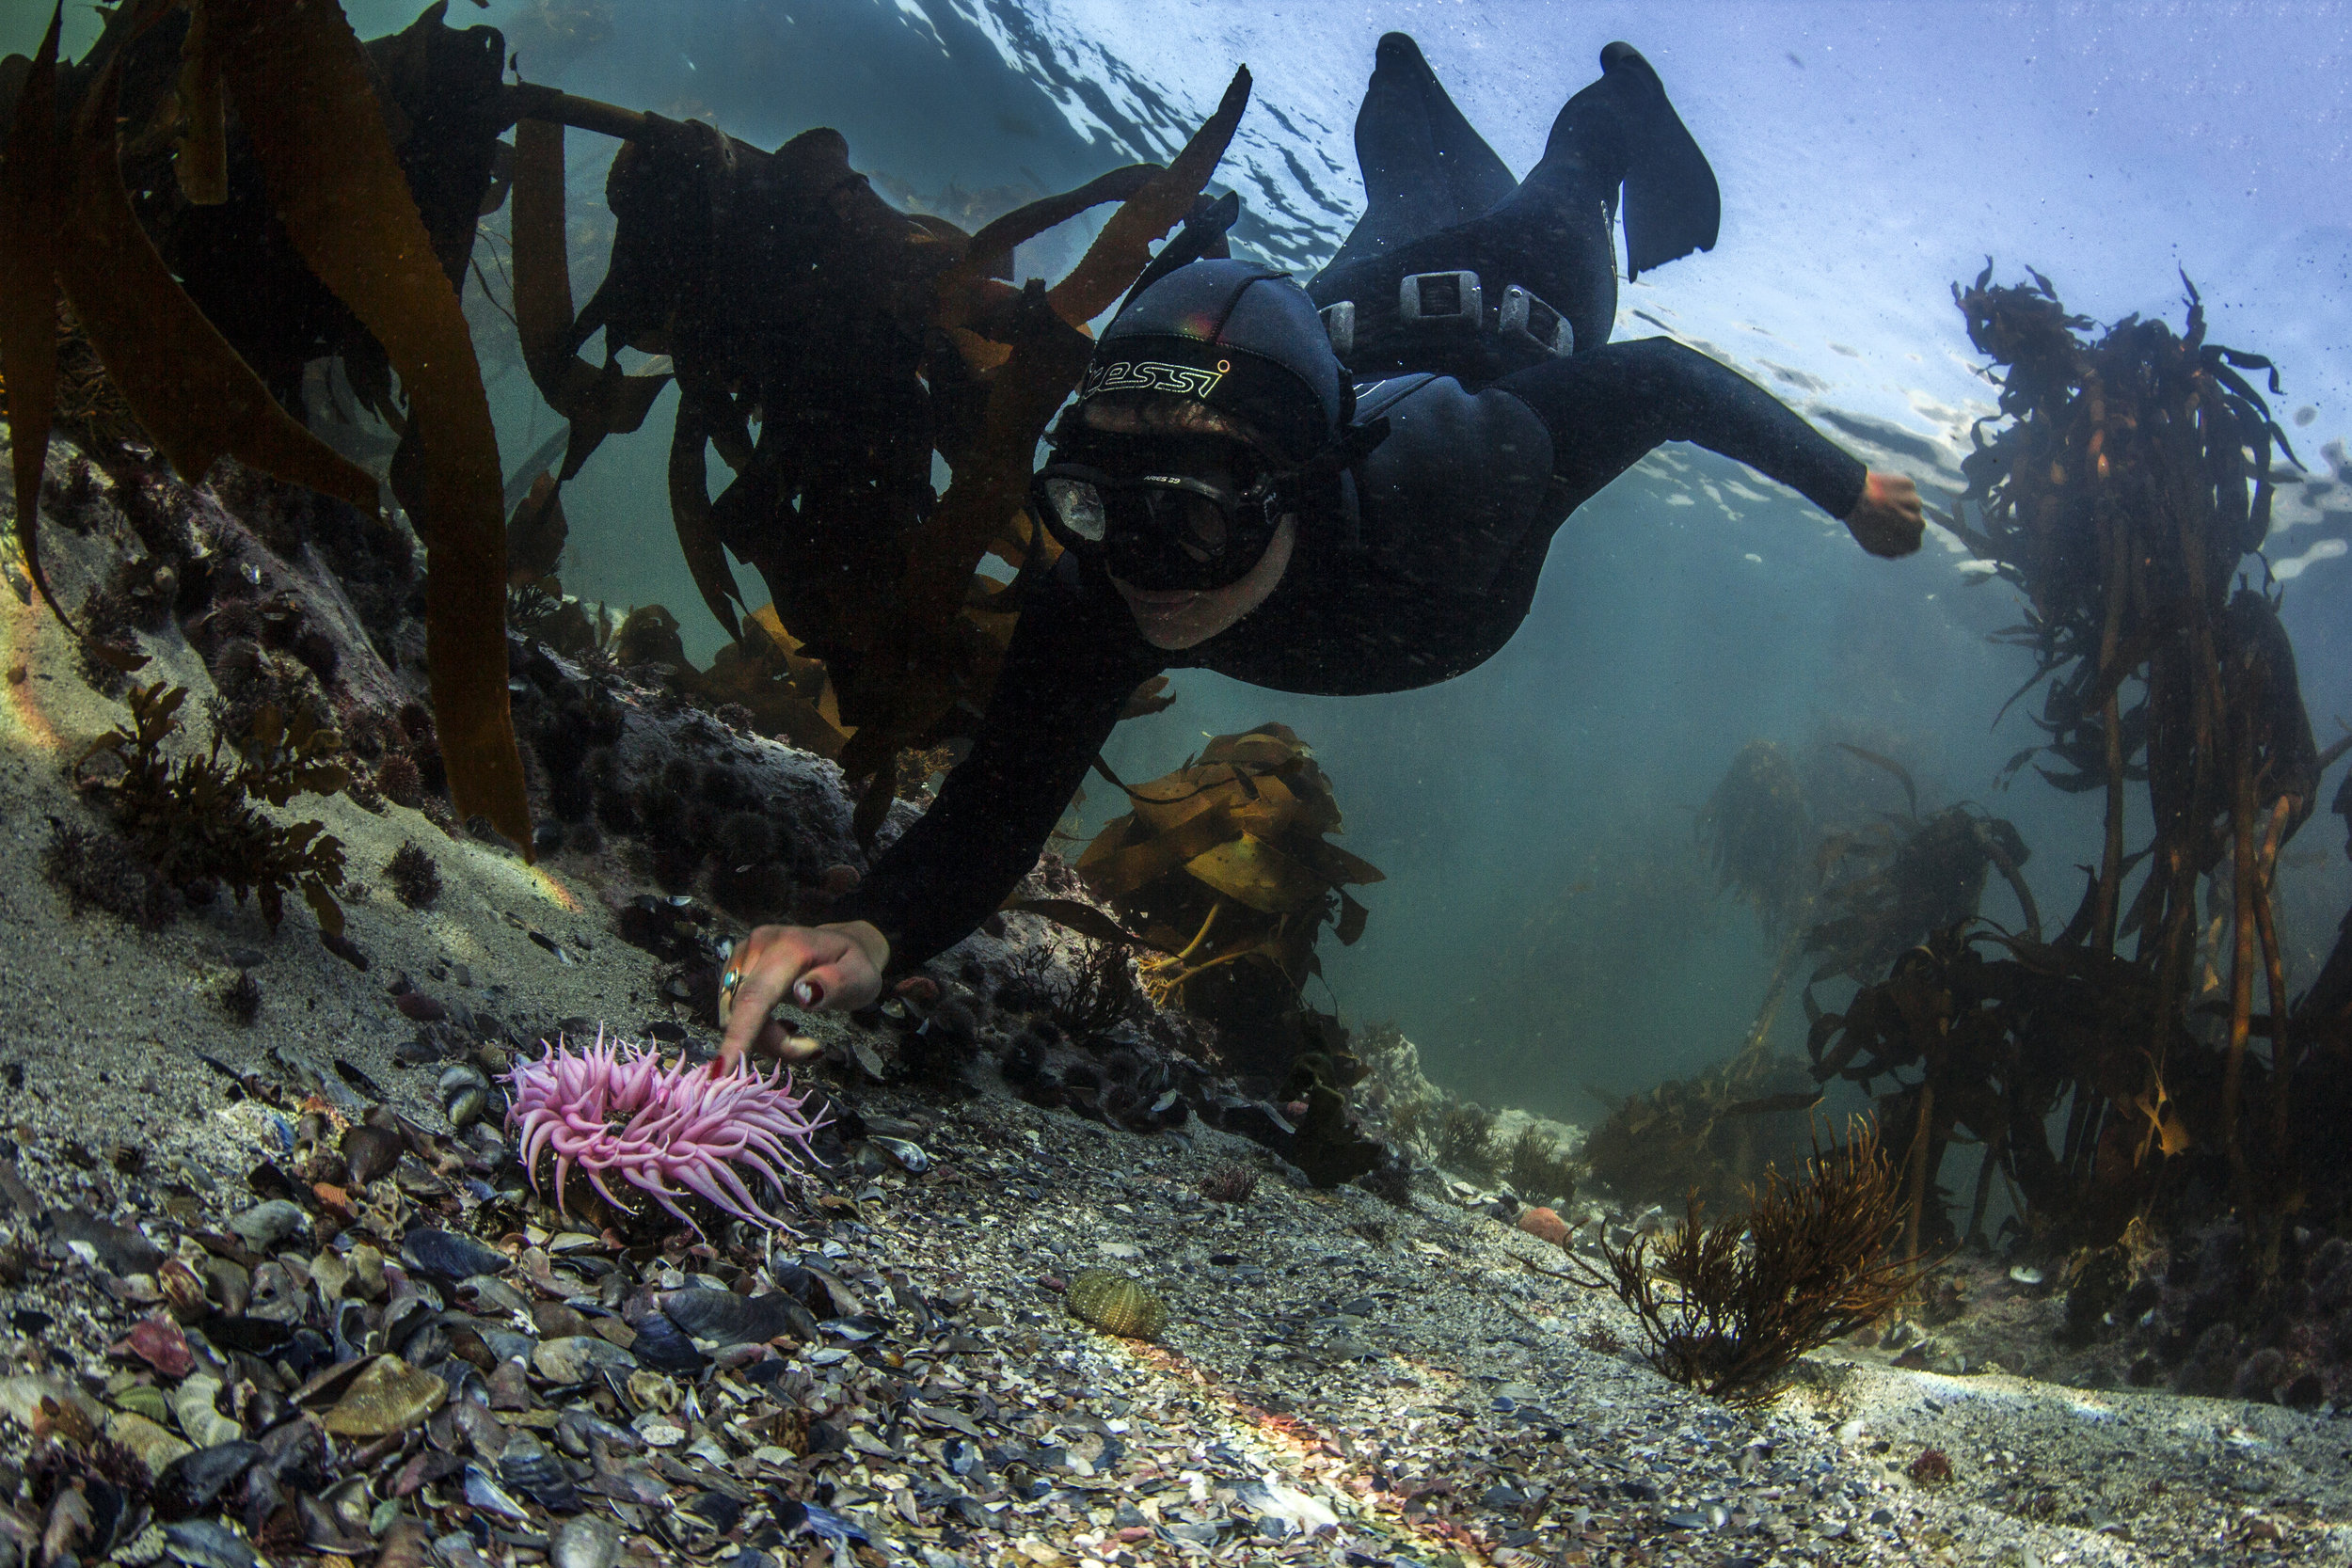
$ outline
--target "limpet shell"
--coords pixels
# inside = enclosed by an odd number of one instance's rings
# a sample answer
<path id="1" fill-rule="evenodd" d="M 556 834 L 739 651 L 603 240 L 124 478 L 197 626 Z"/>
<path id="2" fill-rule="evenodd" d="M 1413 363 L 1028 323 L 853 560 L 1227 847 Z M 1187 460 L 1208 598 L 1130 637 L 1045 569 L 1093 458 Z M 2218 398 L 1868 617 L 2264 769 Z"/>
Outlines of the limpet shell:
<path id="1" fill-rule="evenodd" d="M 1086 1270 L 1070 1279 L 1065 1295 L 1066 1308 L 1073 1317 L 1113 1335 L 1147 1340 L 1155 1338 L 1168 1322 L 1168 1310 L 1165 1303 L 1145 1285 L 1123 1273 L 1108 1270 Z"/>

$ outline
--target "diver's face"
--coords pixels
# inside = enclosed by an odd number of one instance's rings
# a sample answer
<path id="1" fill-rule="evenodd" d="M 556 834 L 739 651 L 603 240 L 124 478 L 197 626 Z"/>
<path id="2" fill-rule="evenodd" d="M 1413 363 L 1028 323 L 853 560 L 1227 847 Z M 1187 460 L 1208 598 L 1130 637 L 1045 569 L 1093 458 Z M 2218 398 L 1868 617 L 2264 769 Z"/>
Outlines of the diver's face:
<path id="1" fill-rule="evenodd" d="M 1168 652 L 1191 648 L 1227 629 L 1261 606 L 1278 586 L 1286 570 L 1295 541 L 1295 518 L 1282 519 L 1256 562 L 1245 576 L 1218 587 L 1199 589 L 1142 587 L 1110 573 L 1110 580 L 1126 602 L 1146 642 Z M 1091 430 L 1145 437 L 1152 450 L 1152 469 L 1180 474 L 1231 494 L 1240 486 L 1231 460 L 1236 449 L 1230 432 L 1204 426 L 1205 406 L 1188 400 L 1159 400 L 1123 406 L 1106 400 L 1086 407 L 1085 421 Z M 1204 562 L 1225 547 L 1228 520 L 1217 506 L 1197 496 L 1173 494 L 1165 500 L 1185 510 L 1175 546 Z"/>
<path id="2" fill-rule="evenodd" d="M 1114 577 L 1110 579 L 1128 606 L 1146 642 L 1164 651 L 1187 650 L 1231 627 L 1264 603 L 1285 574 L 1295 543 L 1295 518 L 1284 516 L 1257 564 L 1244 577 L 1221 587 L 1202 590 L 1146 590 Z"/>

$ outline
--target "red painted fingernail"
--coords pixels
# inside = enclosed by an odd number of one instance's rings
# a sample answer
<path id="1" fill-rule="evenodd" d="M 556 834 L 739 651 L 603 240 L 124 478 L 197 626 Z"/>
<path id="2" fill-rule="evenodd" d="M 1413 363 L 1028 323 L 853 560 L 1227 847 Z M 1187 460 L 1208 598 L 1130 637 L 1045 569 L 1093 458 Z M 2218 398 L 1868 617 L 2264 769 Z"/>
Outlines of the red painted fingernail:
<path id="1" fill-rule="evenodd" d="M 822 987 L 812 980 L 805 979 L 797 983 L 794 989 L 794 995 L 799 1004 L 805 1007 L 814 1007 L 821 1003 L 825 994 Z"/>

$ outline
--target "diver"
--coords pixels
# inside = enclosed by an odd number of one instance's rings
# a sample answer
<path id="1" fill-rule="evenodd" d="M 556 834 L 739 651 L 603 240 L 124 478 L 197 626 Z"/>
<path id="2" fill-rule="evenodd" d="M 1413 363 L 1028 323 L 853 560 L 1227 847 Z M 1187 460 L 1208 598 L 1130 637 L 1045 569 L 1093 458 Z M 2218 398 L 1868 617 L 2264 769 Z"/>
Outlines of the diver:
<path id="1" fill-rule="evenodd" d="M 1584 502 L 1662 442 L 1692 440 L 1784 483 L 1840 520 L 1869 553 L 1895 558 L 1918 548 L 1923 515 L 1911 480 L 1869 470 L 1752 382 L 1669 339 L 1607 343 L 1614 308 L 1613 226 L 1622 198 L 1629 273 L 1714 244 L 1719 205 L 1714 177 L 1643 56 L 1620 42 L 1602 53 L 1603 77 L 1565 105 L 1537 168 L 1517 184 L 1452 103 L 1408 37 L 1385 37 L 1356 131 L 1369 205 L 1345 245 L 1306 290 L 1274 269 L 1203 253 L 1209 242 L 1192 230 L 1171 241 L 1102 335 L 1074 402 L 1057 419 L 1030 504 L 1063 551 L 1025 585 L 1021 615 L 982 728 L 930 805 L 818 927 L 760 927 L 735 949 L 722 982 L 723 1056 L 789 1050 L 773 1006 L 853 1008 L 976 928 L 1028 873 L 1136 686 L 1169 668 L 1202 668 L 1288 692 L 1360 695 L 1410 689 L 1463 674 L 1498 652 L 1526 617 L 1554 531 Z"/>

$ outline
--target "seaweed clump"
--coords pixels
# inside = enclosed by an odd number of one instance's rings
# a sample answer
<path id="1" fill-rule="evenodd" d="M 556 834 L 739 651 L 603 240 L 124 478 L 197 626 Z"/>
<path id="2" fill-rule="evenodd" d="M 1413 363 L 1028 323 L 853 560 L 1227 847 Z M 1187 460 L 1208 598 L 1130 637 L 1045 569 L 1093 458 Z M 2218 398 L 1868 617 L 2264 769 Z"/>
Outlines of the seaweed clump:
<path id="1" fill-rule="evenodd" d="M 1773 741 L 1759 739 L 1743 746 L 1710 796 L 1698 819 L 1698 832 L 1721 885 L 1756 908 L 1768 932 L 1783 930 L 1806 903 L 1805 874 L 1815 840 L 1802 783 L 1785 750 Z"/>
<path id="2" fill-rule="evenodd" d="M 70 911 L 77 918 L 92 907 L 107 911 L 144 931 L 157 931 L 171 924 L 180 911 L 181 898 L 168 882 L 119 837 L 71 824 L 57 824 L 42 860 L 45 876 L 67 896 Z"/>
<path id="3" fill-rule="evenodd" d="M 1672 1379 L 1731 1403 L 1753 1406 L 1768 1401 L 1779 1378 L 1801 1355 L 1883 1318 L 1913 1289 L 1925 1271 L 1919 1260 L 1890 1254 L 1905 1208 L 1900 1181 L 1871 1124 L 1858 1119 L 1846 1145 L 1824 1152 L 1817 1141 L 1806 1177 L 1793 1181 L 1769 1167 L 1747 1212 L 1731 1221 L 1706 1225 L 1700 1199 L 1690 1200 L 1687 1219 L 1661 1237 L 1637 1236 L 1621 1249 L 1603 1244 L 1609 1285 L 1637 1316 L 1652 1365 Z"/>
<path id="4" fill-rule="evenodd" d="M 438 894 L 441 882 L 437 864 L 432 856 L 412 842 L 405 841 L 386 864 L 385 873 L 396 895 L 411 909 L 421 909 L 430 904 Z"/>
<path id="5" fill-rule="evenodd" d="M 1995 639 L 2029 651 L 2034 666 L 2010 703 L 2041 687 L 2040 742 L 2010 758 L 2006 775 L 2029 764 L 2056 790 L 2102 798 L 2104 825 L 2074 912 L 2045 939 L 2029 906 L 2022 936 L 1980 929 L 1968 917 L 1987 863 L 2010 877 L 2021 847 L 1999 822 L 1942 816 L 1920 822 L 1887 868 L 1924 894 L 1956 890 L 1949 904 L 1854 885 L 1851 937 L 1825 925 L 1826 968 L 1862 985 L 1842 1010 L 1815 1016 L 1808 1041 L 1815 1078 L 1893 1083 L 1880 1097 L 1885 1126 L 1903 1130 L 1915 1230 L 1948 1225 L 1937 1178 L 1949 1149 L 1980 1149 L 1964 1238 L 1981 1239 L 1994 1181 L 2004 1184 L 2027 1245 L 2087 1269 L 2137 1227 L 2164 1237 L 2224 1201 L 2247 1230 L 2235 1288 L 2263 1306 L 2294 1296 L 2295 1226 L 2336 1227 L 2346 1205 L 2335 1148 L 2347 1089 L 2341 1053 L 2309 1032 L 2317 1020 L 2289 993 L 2276 871 L 2338 752 L 2318 750 L 2268 570 L 2251 586 L 2288 441 L 2246 374 L 2270 362 L 2206 341 L 2202 304 L 2189 287 L 2183 329 L 2131 316 L 2092 338 L 2039 273 L 2023 286 L 1994 286 L 1991 265 L 1955 297 L 2000 389 L 1998 415 L 1977 432 L 1955 531 L 2025 597 L 2022 621 Z M 2109 1311 L 2081 1312 L 2075 1332 L 2094 1332 Z"/>
<path id="6" fill-rule="evenodd" d="M 1449 1101 L 1438 1109 L 1430 1132 L 1436 1162 L 1445 1169 L 1489 1180 L 1500 1173 L 1502 1153 L 1497 1134 L 1495 1115 L 1474 1102 Z"/>
<path id="7" fill-rule="evenodd" d="M 1087 942 L 1084 954 L 1073 967 L 1069 982 L 1055 994 L 1050 1011 L 1055 1022 L 1074 1037 L 1083 1038 L 1104 1033 L 1130 1018 L 1141 998 L 1135 978 L 1135 966 L 1124 947 L 1100 941 Z"/>
<path id="8" fill-rule="evenodd" d="M 230 1020 L 241 1026 L 250 1027 L 258 1021 L 262 1004 L 262 995 L 258 982 L 250 971 L 241 970 L 235 979 L 223 988 L 220 998 L 223 1008 Z"/>
<path id="9" fill-rule="evenodd" d="M 1550 1198 L 1563 1205 L 1572 1199 L 1576 1192 L 1578 1168 L 1575 1161 L 1555 1139 L 1532 1123 L 1522 1128 L 1505 1148 L 1502 1169 L 1505 1179 L 1516 1193 L 1528 1199 Z"/>
<path id="10" fill-rule="evenodd" d="M 109 755 L 122 768 L 119 777 L 103 786 L 116 818 L 146 863 L 184 898 L 204 903 L 222 885 L 230 889 L 240 905 L 254 895 L 271 927 L 281 923 L 285 894 L 298 891 L 329 936 L 340 936 L 345 921 L 335 895 L 343 886 L 344 861 L 342 844 L 315 820 L 281 825 L 257 809 L 256 800 L 282 807 L 298 793 L 333 794 L 342 789 L 348 775 L 339 760 L 341 735 L 300 713 L 289 723 L 275 706 L 264 706 L 224 757 L 224 735 L 215 728 L 206 753 L 174 760 L 164 754 L 188 691 L 158 681 L 127 694 L 134 722 L 99 737 L 83 756 L 81 766 Z"/>
<path id="11" fill-rule="evenodd" d="M 1304 1021 L 1298 994 L 1309 978 L 1322 972 L 1315 945 L 1326 926 L 1346 945 L 1360 938 L 1369 911 L 1344 889 L 1383 879 L 1380 871 L 1327 838 L 1343 830 L 1333 789 L 1306 745 L 1286 726 L 1271 722 L 1244 733 L 1214 736 L 1195 760 L 1149 784 L 1123 787 L 1133 809 L 1104 826 L 1075 864 L 1089 890 L 1155 950 L 1137 964 L 1142 990 L 1158 1006 L 1182 1008 L 1218 1026 L 1220 1053 L 1239 1071 L 1277 1081 L 1284 1075 Z"/>
<path id="12" fill-rule="evenodd" d="M 1798 1122 L 1822 1096 L 1802 1065 L 1751 1049 L 1688 1080 L 1667 1081 L 1644 1093 L 1619 1099 L 1589 1086 L 1586 1092 L 1611 1106 L 1610 1114 L 1586 1140 L 1582 1152 L 1591 1176 L 1627 1201 L 1670 1201 L 1679 1194 L 1695 1194 L 1702 1205 L 1720 1206 L 1735 1202 L 1749 1185 L 1761 1178 L 1774 1153 L 1802 1151 L 1804 1140 Z"/>

